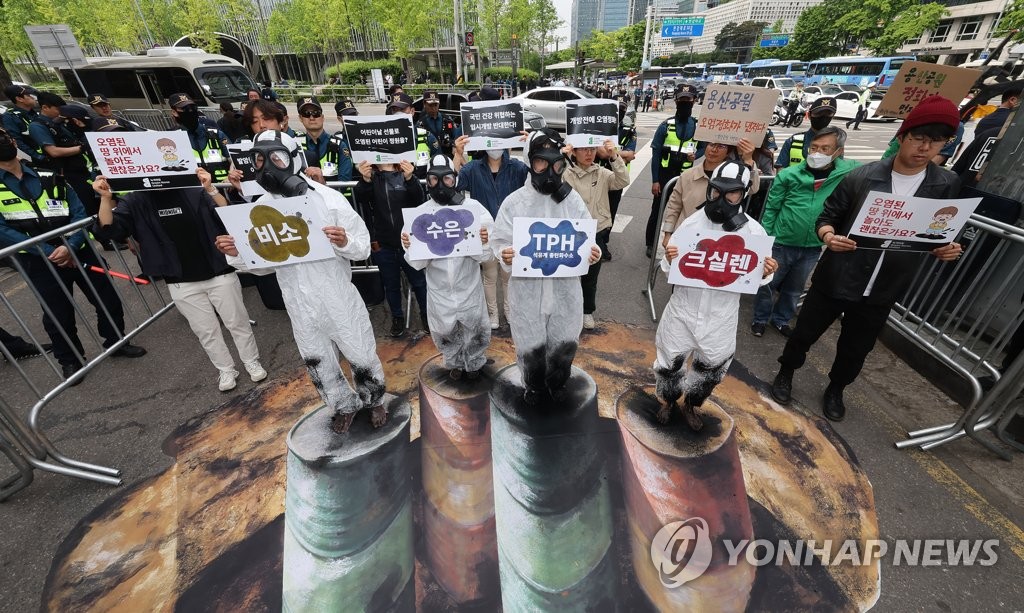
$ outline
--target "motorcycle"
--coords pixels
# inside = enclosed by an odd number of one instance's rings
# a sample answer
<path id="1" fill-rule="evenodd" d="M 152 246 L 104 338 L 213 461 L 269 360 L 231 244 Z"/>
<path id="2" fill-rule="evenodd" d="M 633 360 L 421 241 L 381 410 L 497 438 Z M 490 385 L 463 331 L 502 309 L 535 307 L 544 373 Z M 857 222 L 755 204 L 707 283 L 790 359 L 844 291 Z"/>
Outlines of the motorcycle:
<path id="1" fill-rule="evenodd" d="M 807 111 L 806 107 L 799 101 L 785 99 L 778 102 L 773 112 L 770 124 L 772 126 L 782 125 L 782 127 L 798 127 L 802 125 L 804 117 Z"/>

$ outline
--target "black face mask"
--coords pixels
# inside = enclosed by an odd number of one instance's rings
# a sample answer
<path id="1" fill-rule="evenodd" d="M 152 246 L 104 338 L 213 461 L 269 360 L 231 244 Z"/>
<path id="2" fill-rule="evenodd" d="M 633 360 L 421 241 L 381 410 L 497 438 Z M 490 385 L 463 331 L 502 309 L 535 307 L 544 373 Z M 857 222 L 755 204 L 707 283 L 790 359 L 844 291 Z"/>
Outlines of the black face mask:
<path id="1" fill-rule="evenodd" d="M 819 131 L 823 129 L 829 125 L 833 117 L 830 113 L 825 115 L 813 116 L 813 114 L 810 118 L 810 125 L 815 131 Z"/>
<path id="2" fill-rule="evenodd" d="M 176 120 L 180 125 L 191 131 L 198 127 L 199 123 L 199 112 L 197 107 L 186 107 L 185 109 L 179 110 Z"/>
<path id="3" fill-rule="evenodd" d="M 262 155 L 264 159 L 262 167 L 257 171 L 256 182 L 268 192 L 272 194 L 290 197 L 305 194 L 309 187 L 308 183 L 300 176 L 294 173 L 290 168 L 295 164 L 293 159 L 288 168 L 280 168 L 271 161 L 272 152 L 282 153 L 291 160 L 291 153 L 279 144 L 271 143 L 267 146 L 263 146 L 259 143 L 252 147 L 253 151 Z"/>
<path id="4" fill-rule="evenodd" d="M 0 139 L 0 162 L 8 162 L 15 159 L 17 156 L 18 149 L 13 139 L 8 136 L 2 136 Z"/>
<path id="5" fill-rule="evenodd" d="M 694 105 L 694 101 L 680 101 L 676 103 L 676 109 L 675 116 L 678 118 L 689 118 L 692 114 L 692 110 Z"/>

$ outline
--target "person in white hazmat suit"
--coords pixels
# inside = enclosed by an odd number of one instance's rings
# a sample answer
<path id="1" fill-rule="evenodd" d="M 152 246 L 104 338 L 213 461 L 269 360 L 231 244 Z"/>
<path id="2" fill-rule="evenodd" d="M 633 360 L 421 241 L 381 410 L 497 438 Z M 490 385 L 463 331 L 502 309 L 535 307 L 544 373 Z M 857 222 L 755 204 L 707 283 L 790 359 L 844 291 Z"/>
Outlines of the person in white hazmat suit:
<path id="1" fill-rule="evenodd" d="M 226 235 L 217 237 L 217 249 L 229 256 L 228 262 L 240 270 L 260 274 L 276 272 L 299 352 L 324 403 L 335 411 L 331 429 L 339 433 L 347 432 L 357 412 L 370 407 L 373 427 L 380 427 L 386 422 L 387 412 L 382 400 L 385 388 L 383 367 L 377 354 L 373 330 L 365 304 L 351 280 L 350 260 L 366 260 L 370 251 L 369 233 L 364 222 L 340 193 L 309 179 L 302 174 L 306 164 L 302 150 L 290 136 L 279 131 L 269 130 L 259 133 L 254 140 L 252 151 L 258 175 L 257 181 L 267 192 L 259 201 L 304 195 L 326 206 L 328 224 L 322 230 L 333 246 L 336 258 L 281 266 L 275 269 L 252 269 L 239 257 L 234 238 Z M 339 365 L 338 349 L 352 366 L 355 390 L 347 381 Z"/>
<path id="2" fill-rule="evenodd" d="M 493 218 L 482 204 L 456 191 L 457 175 L 450 160 L 444 154 L 433 157 L 425 177 L 429 200 L 415 209 L 418 213 L 435 206 L 452 206 L 468 212 L 481 223 L 480 238 L 484 248 L 480 255 L 415 260 L 411 258 L 409 228 L 401 235 L 407 263 L 417 270 L 425 270 L 427 286 L 427 313 L 431 337 L 441 354 L 451 379 L 460 380 L 464 373 L 467 379 L 475 380 L 486 361 L 485 352 L 490 343 L 491 329 L 482 281 L 480 264 L 492 260 L 494 256 L 487 245 L 489 228 L 493 223 Z"/>
<path id="3" fill-rule="evenodd" d="M 583 324 L 583 301 L 580 280 L 574 277 L 554 278 L 530 278 L 513 276 L 509 282 L 510 328 L 525 389 L 524 398 L 528 404 L 536 404 L 543 398 L 542 394 L 551 395 L 563 388 L 570 375 Z M 512 246 L 513 220 L 518 217 L 537 218 L 586 219 L 591 217 L 584 200 L 561 178 L 568 162 L 562 151 L 563 143 L 558 133 L 548 129 L 531 132 L 527 150 L 530 182 L 509 195 L 500 207 L 490 239 L 492 248 L 504 269 L 511 272 L 514 251 Z M 601 258 L 601 249 L 593 246 L 588 260 L 591 265 Z"/>
<path id="4" fill-rule="evenodd" d="M 672 409 L 682 397 L 680 409 L 687 426 L 698 432 L 704 425 L 696 411 L 724 378 L 734 356 L 741 294 L 722 290 L 675 286 L 661 317 L 655 338 L 657 357 L 653 367 L 656 379 L 656 395 L 661 406 L 657 418 L 662 423 L 668 423 Z M 767 234 L 758 223 L 746 215 L 752 173 L 746 165 L 735 161 L 725 161 L 714 170 L 709 181 L 705 203 L 692 215 L 683 221 L 679 229 L 713 230 L 763 236 Z M 679 246 L 670 243 L 660 264 L 667 273 L 672 261 L 679 256 Z M 776 260 L 765 257 L 762 285 L 770 282 L 777 265 Z"/>

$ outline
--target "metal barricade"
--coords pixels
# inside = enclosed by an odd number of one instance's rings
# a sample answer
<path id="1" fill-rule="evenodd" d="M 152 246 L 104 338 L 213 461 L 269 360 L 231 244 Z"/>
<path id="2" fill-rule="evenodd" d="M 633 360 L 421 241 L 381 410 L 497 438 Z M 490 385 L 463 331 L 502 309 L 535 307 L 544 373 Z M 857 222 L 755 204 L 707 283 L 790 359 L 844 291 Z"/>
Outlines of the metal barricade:
<path id="1" fill-rule="evenodd" d="M 169 111 L 158 109 L 126 109 L 117 111 L 114 114 L 122 118 L 137 124 L 147 130 L 160 131 L 176 130 L 180 128 L 170 115 Z"/>
<path id="2" fill-rule="evenodd" d="M 896 444 L 901 449 L 916 446 L 926 450 L 968 435 L 1007 461 L 1011 455 L 982 434 L 992 428 L 997 438 L 1013 448 L 1024 451 L 1024 446 L 1006 436 L 1005 427 L 1022 406 L 1021 394 L 1024 390 L 1024 356 L 1019 356 L 1002 371 L 995 364 L 1024 320 L 1024 305 L 1021 294 L 1024 283 L 1024 229 L 973 214 L 961 238 L 966 250 L 956 264 L 944 264 L 930 257 L 918 269 L 908 292 L 895 306 L 889 317 L 889 325 L 970 383 L 971 395 L 961 416 L 953 423 L 908 432 L 909 438 Z M 987 393 L 981 384 L 985 378 L 997 381 Z"/>
<path id="3" fill-rule="evenodd" d="M 0 292 L 0 300 L 18 327 L 17 335 L 24 334 L 42 355 L 43 368 L 25 368 L 8 349 L 0 343 L 0 350 L 35 400 L 26 417 L 0 397 L 0 450 L 12 460 L 20 474 L 0 480 L 0 501 L 31 483 L 31 469 L 37 469 L 113 485 L 121 484 L 120 470 L 69 458 L 61 453 L 41 430 L 40 417 L 45 407 L 158 318 L 173 308 L 173 303 L 155 282 L 137 277 L 121 251 L 114 249 L 115 270 L 100 256 L 88 234 L 94 218 L 88 218 L 0 250 L 0 260 L 6 259 L 17 272 L 34 299 L 34 304 L 15 306 L 11 291 Z M 93 304 L 96 320 L 107 323 L 117 334 L 117 341 L 106 347 L 93 326 L 83 326 L 96 350 L 96 356 L 88 360 L 78 348 L 76 331 L 63 328 L 54 310 L 60 310 L 84 321 L 93 321 L 73 292 L 74 284 L 80 287 L 79 297 Z M 66 342 L 82 368 L 66 379 L 53 357 L 42 350 L 41 335 L 28 324 L 35 318 L 27 312 L 40 308 L 60 338 L 50 340 Z M 70 255 L 68 266 L 60 268 L 43 256 L 39 246 L 46 243 L 67 248 Z M 120 303 L 124 314 L 124 331 L 111 312 L 114 295 Z M 33 275 L 38 283 L 53 281 L 60 294 L 48 293 L 48 299 L 42 295 Z M 81 249 L 71 249 L 70 239 L 77 235 L 85 239 Z M 2 389 L 6 393 L 19 393 L 14 381 L 8 380 Z M 59 382 L 51 388 L 49 371 L 57 375 Z M 78 268 L 73 283 L 67 280 L 73 276 L 65 269 Z M 134 292 L 120 289 L 126 282 Z M 105 303 L 98 286 L 109 299 Z M 29 274 L 26 264 L 36 272 Z"/>

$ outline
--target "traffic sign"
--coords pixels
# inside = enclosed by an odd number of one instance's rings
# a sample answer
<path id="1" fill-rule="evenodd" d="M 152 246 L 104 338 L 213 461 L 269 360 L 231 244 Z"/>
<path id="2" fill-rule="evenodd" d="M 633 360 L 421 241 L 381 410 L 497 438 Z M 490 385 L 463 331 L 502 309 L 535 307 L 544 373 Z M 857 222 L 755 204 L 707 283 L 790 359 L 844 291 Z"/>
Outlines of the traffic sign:
<path id="1" fill-rule="evenodd" d="M 667 18 L 663 20 L 661 30 L 661 38 L 700 37 L 703 33 L 705 17 L 683 17 L 679 18 Z"/>
<path id="2" fill-rule="evenodd" d="M 783 47 L 789 43 L 791 34 L 762 34 L 759 46 L 763 48 Z"/>

